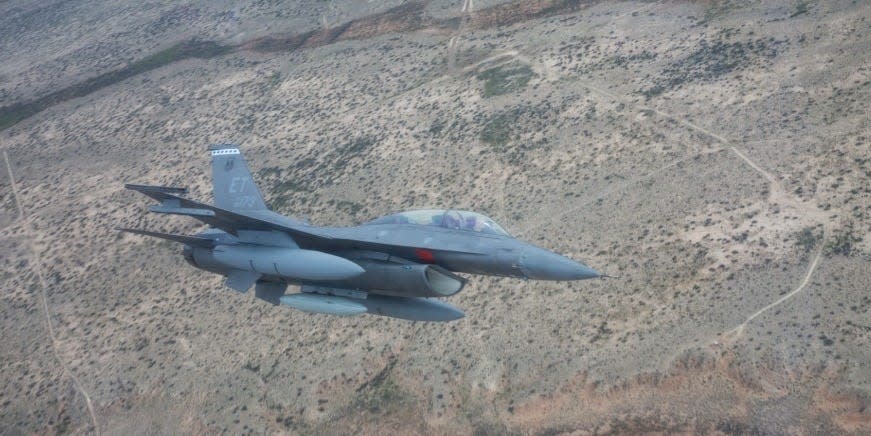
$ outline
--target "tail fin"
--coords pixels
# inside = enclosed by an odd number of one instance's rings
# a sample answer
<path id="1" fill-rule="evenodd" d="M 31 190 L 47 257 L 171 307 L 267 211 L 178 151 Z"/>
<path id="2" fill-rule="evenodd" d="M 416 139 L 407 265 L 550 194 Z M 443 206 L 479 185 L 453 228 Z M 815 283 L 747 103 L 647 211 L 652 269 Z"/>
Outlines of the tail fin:
<path id="1" fill-rule="evenodd" d="M 269 210 L 264 202 L 261 194 L 252 177 L 245 161 L 236 145 L 228 144 L 220 144 L 209 147 L 212 159 L 213 181 L 213 190 L 215 205 L 220 208 L 232 211 Z"/>

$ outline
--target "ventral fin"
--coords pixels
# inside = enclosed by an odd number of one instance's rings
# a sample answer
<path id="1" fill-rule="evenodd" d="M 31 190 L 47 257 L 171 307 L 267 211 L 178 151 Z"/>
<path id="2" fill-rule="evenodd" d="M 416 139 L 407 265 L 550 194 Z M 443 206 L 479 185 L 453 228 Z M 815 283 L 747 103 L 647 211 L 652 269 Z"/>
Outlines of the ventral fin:
<path id="1" fill-rule="evenodd" d="M 256 272 L 239 270 L 233 270 L 228 276 L 225 282 L 225 285 L 241 293 L 245 293 L 253 285 L 254 285 L 261 276 L 261 274 Z"/>

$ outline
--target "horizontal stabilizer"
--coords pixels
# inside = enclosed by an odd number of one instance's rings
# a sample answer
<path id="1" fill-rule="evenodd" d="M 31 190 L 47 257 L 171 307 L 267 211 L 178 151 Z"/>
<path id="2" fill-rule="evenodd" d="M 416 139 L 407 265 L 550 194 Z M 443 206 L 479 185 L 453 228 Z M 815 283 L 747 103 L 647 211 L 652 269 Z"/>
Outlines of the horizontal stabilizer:
<path id="1" fill-rule="evenodd" d="M 207 248 L 213 248 L 216 242 L 212 239 L 202 237 L 163 233 L 144 230 L 125 228 L 115 228 L 119 231 L 142 235 L 154 237 L 177 242 L 188 245 L 193 246 Z"/>
<path id="2" fill-rule="evenodd" d="M 188 190 L 187 188 L 179 187 L 153 186 L 149 185 L 129 184 L 125 184 L 125 189 L 135 190 L 136 191 L 145 193 L 146 192 L 158 192 L 171 194 L 182 195 L 187 194 Z"/>

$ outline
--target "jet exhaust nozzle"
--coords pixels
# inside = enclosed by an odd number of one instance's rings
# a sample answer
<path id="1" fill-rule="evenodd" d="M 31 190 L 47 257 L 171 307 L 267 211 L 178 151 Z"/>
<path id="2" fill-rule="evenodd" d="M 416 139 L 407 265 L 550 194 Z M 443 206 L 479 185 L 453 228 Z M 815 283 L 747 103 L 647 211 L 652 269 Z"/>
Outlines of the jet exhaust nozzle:
<path id="1" fill-rule="evenodd" d="M 460 292 L 466 283 L 465 279 L 436 265 L 418 264 L 402 264 L 360 259 L 355 262 L 365 269 L 365 273 L 355 277 L 350 281 L 329 283 L 337 288 L 350 288 L 372 290 L 377 290 L 378 294 L 401 297 L 447 297 Z"/>

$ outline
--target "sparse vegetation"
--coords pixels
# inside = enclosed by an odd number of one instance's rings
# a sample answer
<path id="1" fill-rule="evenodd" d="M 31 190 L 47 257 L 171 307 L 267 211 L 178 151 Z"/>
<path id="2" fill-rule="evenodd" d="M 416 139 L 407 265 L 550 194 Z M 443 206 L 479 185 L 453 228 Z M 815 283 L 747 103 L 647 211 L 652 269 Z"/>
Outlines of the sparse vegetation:
<path id="1" fill-rule="evenodd" d="M 640 93 L 642 95 L 647 99 L 649 99 L 660 95 L 666 90 L 663 86 L 659 85 L 654 85 L 654 86 L 642 90 Z"/>
<path id="2" fill-rule="evenodd" d="M 491 146 L 497 150 L 502 150 L 514 135 L 513 129 L 516 125 L 519 112 L 517 109 L 507 111 L 494 114 L 484 125 L 479 135 L 479 139 L 483 142 Z"/>
<path id="3" fill-rule="evenodd" d="M 0 131 L 1 131 L 34 114 L 41 110 L 40 105 L 32 103 L 20 103 L 7 106 L 0 107 Z"/>
<path id="4" fill-rule="evenodd" d="M 752 40 L 733 40 L 737 37 L 734 30 L 724 30 L 717 34 L 712 40 L 702 39 L 695 50 L 686 57 L 673 63 L 663 70 L 661 78 L 652 86 L 642 89 L 639 93 L 647 98 L 655 97 L 665 92 L 679 87 L 688 82 L 714 80 L 724 75 L 747 68 L 755 63 L 776 57 L 778 51 L 778 47 L 783 41 L 766 38 L 759 38 Z"/>
<path id="5" fill-rule="evenodd" d="M 546 104 L 536 106 L 521 105 L 492 114 L 484 123 L 478 135 L 478 139 L 483 143 L 489 146 L 492 151 L 497 152 L 499 157 L 512 164 L 521 164 L 531 151 L 548 147 L 548 138 L 536 138 L 536 132 L 547 127 L 550 115 L 554 113 L 554 108 Z"/>
<path id="6" fill-rule="evenodd" d="M 807 1 L 799 1 L 796 6 L 796 8 L 794 12 L 790 15 L 790 18 L 794 18 L 801 15 L 809 13 L 808 12 L 809 6 L 809 2 Z"/>
<path id="7" fill-rule="evenodd" d="M 400 408 L 411 396 L 402 390 L 393 379 L 391 373 L 396 362 L 395 360 L 391 360 L 382 370 L 366 383 L 360 386 L 357 390 L 357 394 L 353 401 L 351 406 L 352 410 L 363 411 L 371 413 L 385 414 L 394 412 Z"/>
<path id="8" fill-rule="evenodd" d="M 273 193 L 278 195 L 283 194 L 290 192 L 307 192 L 311 189 L 296 180 L 289 178 L 280 181 L 276 183 L 273 188 Z"/>
<path id="9" fill-rule="evenodd" d="M 344 212 L 353 217 L 356 216 L 359 211 L 363 209 L 363 205 L 352 201 L 341 200 L 333 203 L 335 207 L 339 210 Z"/>
<path id="10" fill-rule="evenodd" d="M 3 161 L 0 165 L 0 278 L 4 291 L 0 345 L 6 359 L 0 385 L 0 420 L 14 434 L 69 432 L 123 434 L 147 432 L 341 434 L 358 432 L 423 433 L 760 433 L 778 431 L 844 433 L 843 419 L 862 426 L 867 371 L 853 370 L 868 359 L 870 297 L 865 290 L 868 176 L 865 93 L 870 89 L 857 51 L 869 36 L 860 32 L 869 6 L 847 2 L 835 9 L 810 5 L 808 15 L 787 21 L 797 2 L 773 6 L 733 1 L 628 4 L 549 1 L 478 6 L 462 15 L 459 7 L 413 2 L 411 17 L 381 20 L 384 2 L 337 2 L 333 8 L 288 8 L 286 4 L 204 2 L 189 6 L 153 4 L 126 27 L 98 3 L 61 2 L 54 7 L 10 9 L 5 35 L 22 20 L 20 35 L 4 40 L 11 62 L 0 63 L 0 98 L 6 106 L 135 62 L 171 39 L 131 40 L 157 19 L 173 39 L 184 34 L 224 35 L 237 45 L 232 55 L 160 68 L 48 111 L 3 133 L 25 216 L 20 220 Z M 240 141 L 259 186 L 278 212 L 326 225 L 346 225 L 406 208 L 449 207 L 477 210 L 508 226 L 514 235 L 622 278 L 577 282 L 546 282 L 472 276 L 465 290 L 447 301 L 467 311 L 465 320 L 447 324 L 415 323 L 367 315 L 345 318 L 301 313 L 225 289 L 221 278 L 193 269 L 178 256 L 180 245 L 109 231 L 115 225 L 194 235 L 206 227 L 187 217 L 147 214 L 151 201 L 125 192 L 116 181 L 190 186 L 192 199 L 211 202 L 206 143 Z M 77 26 L 88 26 L 90 8 L 99 9 L 109 33 L 77 38 Z M 577 11 L 520 23 L 530 9 L 571 4 Z M 497 76 L 523 65 L 548 77 L 523 83 Z M 274 30 L 313 29 L 292 53 Z M 265 55 L 246 43 L 262 35 L 276 36 L 274 50 Z M 77 376 L 94 405 L 99 429 L 91 428 L 85 398 L 70 377 Z M 851 220 L 853 237 L 833 241 L 831 230 Z M 691 26 L 708 6 L 721 7 L 702 28 Z M 374 35 L 322 48 L 325 41 L 354 33 Z M 145 63 L 159 64 L 179 54 L 164 51 Z M 763 171 L 745 163 L 728 145 L 733 145 Z M 646 105 L 636 89 L 661 98 Z M 482 97 L 491 78 L 500 93 Z M 59 342 L 51 347 L 47 318 Z M 82 15 L 69 26 L 67 12 Z M 794 423 L 770 417 L 803 417 Z"/>
<path id="11" fill-rule="evenodd" d="M 130 64 L 124 69 L 116 73 L 115 80 L 122 80 L 131 76 L 155 69 L 177 61 L 193 58 L 206 59 L 224 55 L 229 52 L 231 48 L 213 41 L 205 41 L 194 39 L 177 44 L 141 59 Z M 98 79 L 94 86 L 106 86 L 108 84 L 100 84 Z M 108 75 L 105 80 L 111 79 Z"/>
<path id="12" fill-rule="evenodd" d="M 484 86 L 482 94 L 485 98 L 516 92 L 524 88 L 530 80 L 535 74 L 529 65 L 518 63 L 512 63 L 492 68 L 482 71 L 477 74 L 478 79 L 484 81 Z"/>
<path id="13" fill-rule="evenodd" d="M 862 241 L 862 237 L 858 234 L 852 225 L 848 225 L 833 233 L 829 241 L 826 245 L 825 250 L 826 255 L 831 256 L 835 255 L 846 256 L 850 256 L 853 252 L 855 245 L 856 244 Z"/>
<path id="14" fill-rule="evenodd" d="M 42 111 L 48 107 L 65 101 L 84 96 L 103 88 L 122 81 L 134 76 L 166 65 L 183 59 L 194 58 L 205 59 L 223 55 L 230 51 L 230 47 L 212 41 L 191 40 L 180 43 L 134 62 L 123 68 L 96 76 L 78 84 L 51 93 L 33 101 L 13 104 L 8 106 L 0 107 L 0 132 L 24 119 Z"/>
<path id="15" fill-rule="evenodd" d="M 367 411 L 371 413 L 388 413 L 395 410 L 402 405 L 407 396 L 394 381 L 388 379 L 373 389 L 364 390 L 358 393 L 355 404 L 355 408 Z"/>
<path id="16" fill-rule="evenodd" d="M 796 245 L 802 248 L 804 252 L 809 252 L 816 247 L 818 242 L 821 237 L 817 232 L 815 232 L 813 227 L 806 227 L 801 230 L 795 235 Z"/>
<path id="17" fill-rule="evenodd" d="M 703 17 L 698 21 L 697 25 L 701 26 L 705 26 L 721 17 L 726 15 L 732 11 L 736 10 L 739 6 L 734 0 L 716 0 L 709 2 L 710 6 L 705 9 Z"/>

